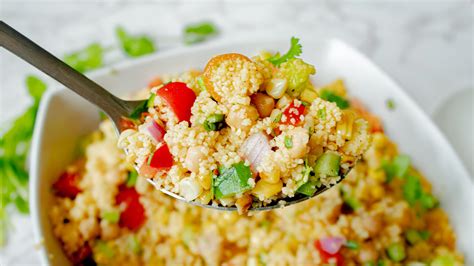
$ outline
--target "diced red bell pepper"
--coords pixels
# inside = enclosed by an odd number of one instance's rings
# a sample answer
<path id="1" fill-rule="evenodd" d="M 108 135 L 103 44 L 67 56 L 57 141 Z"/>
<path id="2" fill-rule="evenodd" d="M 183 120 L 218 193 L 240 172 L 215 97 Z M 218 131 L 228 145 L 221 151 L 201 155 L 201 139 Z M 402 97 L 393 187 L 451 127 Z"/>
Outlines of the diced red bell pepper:
<path id="1" fill-rule="evenodd" d="M 196 96 L 193 90 L 187 87 L 186 83 L 180 82 L 171 82 L 160 88 L 157 92 L 157 96 L 160 96 L 168 105 L 173 111 L 177 118 L 178 118 L 179 122 L 184 121 L 190 121 L 191 113 L 191 108 L 195 102 Z"/>
<path id="2" fill-rule="evenodd" d="M 153 168 L 160 170 L 166 170 L 172 167 L 173 163 L 173 158 L 166 143 L 163 143 L 154 153 L 150 155 L 152 157 L 147 160 L 148 165 Z"/>
<path id="3" fill-rule="evenodd" d="M 61 197 L 67 197 L 73 199 L 78 195 L 81 191 L 79 187 L 79 182 L 80 176 L 78 172 L 73 172 L 67 171 L 63 173 L 62 173 L 57 181 L 53 184 L 53 188 L 55 191 L 56 195 L 60 196 Z"/>
<path id="4" fill-rule="evenodd" d="M 146 219 L 144 207 L 142 205 L 139 200 L 140 196 L 137 192 L 134 187 L 128 187 L 122 184 L 119 188 L 119 192 L 116 197 L 116 203 L 125 206 L 120 215 L 119 226 L 127 228 L 131 230 L 137 230 L 144 223 Z"/>
<path id="5" fill-rule="evenodd" d="M 292 125 L 296 126 L 297 125 L 301 122 L 300 115 L 304 115 L 305 109 L 305 105 L 301 104 L 297 107 L 293 101 L 283 112 L 282 117 L 280 121 L 281 124 Z"/>
<path id="6" fill-rule="evenodd" d="M 315 240 L 314 243 L 314 245 L 316 249 L 319 253 L 323 263 L 328 264 L 328 263 L 332 263 L 333 266 L 334 262 L 336 266 L 344 266 L 344 259 L 341 253 L 339 252 L 335 254 L 331 254 L 323 250 L 321 244 L 319 240 Z"/>

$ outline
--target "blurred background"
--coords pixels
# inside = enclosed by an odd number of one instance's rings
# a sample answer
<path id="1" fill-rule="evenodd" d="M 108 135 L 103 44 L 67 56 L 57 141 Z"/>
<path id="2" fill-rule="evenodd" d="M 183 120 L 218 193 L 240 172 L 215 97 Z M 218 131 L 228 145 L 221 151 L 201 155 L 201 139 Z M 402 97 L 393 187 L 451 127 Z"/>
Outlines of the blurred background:
<path id="1" fill-rule="evenodd" d="M 126 60 L 133 60 L 133 56 L 122 51 L 118 46 L 116 28 L 121 25 L 129 34 L 145 34 L 153 43 L 153 51 L 158 53 L 203 41 L 208 42 L 239 36 L 244 37 L 261 33 L 272 36 L 310 36 L 324 38 L 338 38 L 359 49 L 397 81 L 401 86 L 442 129 L 458 152 L 472 176 L 473 170 L 472 152 L 473 148 L 473 7 L 470 1 L 429 2 L 425 1 L 394 2 L 384 1 L 331 1 L 316 3 L 309 1 L 133 1 L 122 0 L 102 2 L 92 1 L 34 1 L 2 0 L 0 10 L 1 19 L 57 56 L 63 58 L 96 43 L 105 49 L 103 60 L 92 69 Z M 0 75 L 0 120 L 2 133 L 10 127 L 12 121 L 33 103 L 24 83 L 27 75 L 33 74 L 41 78 L 52 88 L 57 84 L 11 54 L 2 49 L 0 53 L 1 70 Z M 13 211 L 9 221 L 13 225 L 8 234 L 8 239 L 0 250 L 0 265 L 32 264 L 36 261 L 29 217 Z M 184 31 L 187 25 L 211 21 L 219 30 L 209 38 L 194 40 L 185 39 Z M 310 47 L 305 47 L 305 52 L 310 52 Z"/>

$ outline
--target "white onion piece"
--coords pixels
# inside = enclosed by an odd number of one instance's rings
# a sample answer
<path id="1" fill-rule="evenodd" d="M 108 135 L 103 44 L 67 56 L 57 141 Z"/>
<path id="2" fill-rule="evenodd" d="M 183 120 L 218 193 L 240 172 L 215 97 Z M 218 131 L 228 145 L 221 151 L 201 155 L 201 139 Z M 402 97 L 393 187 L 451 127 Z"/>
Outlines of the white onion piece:
<path id="1" fill-rule="evenodd" d="M 165 133 L 166 133 L 165 129 L 159 125 L 156 121 L 152 120 L 153 121 L 149 122 L 145 125 L 146 132 L 155 140 L 159 143 L 163 141 Z"/>
<path id="2" fill-rule="evenodd" d="M 201 194 L 202 190 L 202 189 L 199 183 L 194 179 L 188 177 L 183 179 L 179 182 L 179 189 L 180 195 L 184 197 L 186 201 L 191 201 L 195 199 Z"/>
<path id="3" fill-rule="evenodd" d="M 321 245 L 321 249 L 328 253 L 332 255 L 336 254 L 346 242 L 346 239 L 342 237 L 327 237 L 319 240 Z"/>
<path id="4" fill-rule="evenodd" d="M 248 137 L 244 142 L 240 148 L 239 151 L 240 156 L 242 157 L 250 163 L 252 171 L 255 173 L 257 168 L 262 162 L 265 157 L 271 152 L 271 148 L 269 144 L 268 138 L 265 134 L 260 132 L 261 133 L 256 133 Z"/>

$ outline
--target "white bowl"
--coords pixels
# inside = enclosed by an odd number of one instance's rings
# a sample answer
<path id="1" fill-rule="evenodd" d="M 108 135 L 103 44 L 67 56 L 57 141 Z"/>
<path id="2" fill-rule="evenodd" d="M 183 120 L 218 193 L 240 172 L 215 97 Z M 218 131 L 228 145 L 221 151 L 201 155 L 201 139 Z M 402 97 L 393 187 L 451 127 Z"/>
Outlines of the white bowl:
<path id="1" fill-rule="evenodd" d="M 318 85 L 330 82 L 337 78 L 344 78 L 351 95 L 361 99 L 373 112 L 382 117 L 387 134 L 398 144 L 402 152 L 410 155 L 415 166 L 421 170 L 433 185 L 435 195 L 440 199 L 442 208 L 447 212 L 456 232 L 458 248 L 466 255 L 467 265 L 474 265 L 473 249 L 473 231 L 474 187 L 460 160 L 441 133 L 417 105 L 385 74 L 365 57 L 352 48 L 338 40 L 320 40 L 303 38 L 304 52 L 303 58 L 316 66 L 318 72 L 315 80 Z M 51 185 L 60 173 L 73 158 L 74 147 L 79 137 L 97 128 L 99 120 L 98 109 L 70 91 L 63 88 L 48 91 L 41 103 L 33 139 L 30 189 L 31 193 L 30 207 L 32 211 L 36 241 L 43 243 L 39 250 L 42 264 L 65 265 L 69 264 L 52 232 L 48 216 L 49 207 L 52 202 Z M 288 47 L 288 40 L 251 39 L 252 41 L 219 42 L 161 53 L 102 70 L 91 75 L 93 79 L 118 96 L 146 86 L 147 81 L 160 74 L 181 72 L 191 68 L 202 68 L 210 57 L 218 53 L 235 52 L 252 55 L 263 49 L 285 51 Z M 387 109 L 385 102 L 389 97 L 396 102 L 396 109 L 392 111 Z"/>

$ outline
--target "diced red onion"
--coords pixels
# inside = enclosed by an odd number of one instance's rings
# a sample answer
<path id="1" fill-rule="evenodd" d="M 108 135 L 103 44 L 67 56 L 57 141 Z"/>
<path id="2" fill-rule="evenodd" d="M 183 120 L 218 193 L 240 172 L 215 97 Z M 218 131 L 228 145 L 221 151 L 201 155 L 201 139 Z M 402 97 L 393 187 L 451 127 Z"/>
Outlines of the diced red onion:
<path id="1" fill-rule="evenodd" d="M 153 120 L 146 125 L 146 129 L 150 136 L 158 142 L 162 142 L 164 138 L 164 136 L 166 132 L 164 128 L 159 125 L 156 121 Z"/>
<path id="2" fill-rule="evenodd" d="M 346 241 L 346 239 L 342 237 L 327 237 L 319 240 L 321 245 L 321 249 L 329 254 L 333 255 L 337 253 L 339 251 Z"/>
<path id="3" fill-rule="evenodd" d="M 261 133 L 256 133 L 248 137 L 242 145 L 239 150 L 240 156 L 249 161 L 252 171 L 256 172 L 256 168 L 261 164 L 266 155 L 271 152 L 271 148 L 269 144 L 268 138 L 265 134 L 260 132 Z"/>

